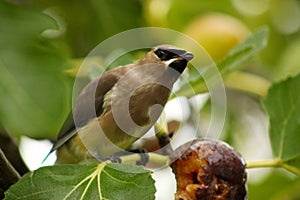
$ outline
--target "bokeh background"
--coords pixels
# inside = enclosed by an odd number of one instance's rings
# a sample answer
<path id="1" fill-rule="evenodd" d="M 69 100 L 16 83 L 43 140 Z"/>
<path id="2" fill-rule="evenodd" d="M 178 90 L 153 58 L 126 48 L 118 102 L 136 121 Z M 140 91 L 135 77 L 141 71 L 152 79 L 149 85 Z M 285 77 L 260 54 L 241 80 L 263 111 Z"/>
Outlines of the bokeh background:
<path id="1" fill-rule="evenodd" d="M 248 64 L 244 66 L 241 70 L 270 83 L 281 80 L 300 71 L 300 0 L 187 0 L 183 1 L 175 0 L 133 0 L 129 1 L 117 0 L 59 1 L 11 0 L 5 1 L 1 0 L 0 5 L 0 125 L 2 130 L 15 138 L 20 145 L 26 163 L 32 169 L 37 168 L 51 146 L 51 142 L 38 143 L 32 143 L 32 139 L 38 140 L 55 138 L 64 120 L 70 111 L 72 103 L 72 90 L 76 72 L 85 56 L 98 44 L 113 35 L 126 30 L 141 27 L 162 27 L 172 29 L 188 35 L 202 45 L 216 63 L 220 62 L 232 48 L 248 37 L 253 31 L 262 26 L 267 26 L 269 30 L 268 42 L 267 47 Z M 260 103 L 263 96 L 243 92 L 227 87 L 227 117 L 224 129 L 220 139 L 225 140 L 233 146 L 248 160 L 272 159 L 272 155 L 268 137 L 268 119 Z M 293 175 L 283 170 L 273 169 L 254 170 L 250 169 L 248 187 L 250 200 L 269 199 L 300 199 L 300 180 Z M 210 118 L 210 107 L 209 102 L 203 104 L 197 114 L 200 115 L 200 129 L 204 129 L 208 126 Z M 186 122 L 181 132 L 193 132 L 193 126 L 188 126 L 194 112 L 187 103 L 185 116 Z M 169 184 L 173 189 L 163 189 L 160 195 L 161 199 L 173 197 L 174 182 Z M 131 62 L 132 58 L 126 57 L 122 62 Z M 105 58 L 100 58 L 99 62 L 105 63 Z M 208 98 L 202 96 L 200 100 L 204 101 Z M 92 76 L 92 72 L 88 72 L 86 76 Z M 45 143 L 48 149 L 42 150 Z"/>

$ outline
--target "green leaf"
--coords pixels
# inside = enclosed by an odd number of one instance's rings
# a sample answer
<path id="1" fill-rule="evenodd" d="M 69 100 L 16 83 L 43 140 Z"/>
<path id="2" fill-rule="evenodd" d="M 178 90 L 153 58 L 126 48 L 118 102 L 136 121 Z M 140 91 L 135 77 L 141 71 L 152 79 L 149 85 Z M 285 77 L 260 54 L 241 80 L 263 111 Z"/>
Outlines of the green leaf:
<path id="1" fill-rule="evenodd" d="M 73 80 L 64 74 L 64 70 L 68 69 L 68 56 L 64 50 L 61 43 L 42 37 L 43 30 L 52 29 L 57 29 L 57 24 L 53 19 L 43 13 L 39 10 L 28 7 L 21 7 L 0 1 L 0 6 L 0 103 L 0 123 L 11 133 L 15 135 L 25 135 L 36 138 L 45 138 L 54 137 L 57 133 L 70 108 L 72 87 Z"/>
<path id="2" fill-rule="evenodd" d="M 266 47 L 267 43 L 268 32 L 268 28 L 264 27 L 262 27 L 249 36 L 246 40 L 231 50 L 226 58 L 218 64 L 218 67 L 221 72 L 223 76 L 234 71 L 235 71 L 249 62 L 253 57 L 255 55 L 259 52 Z"/>
<path id="3" fill-rule="evenodd" d="M 274 78 L 277 80 L 282 80 L 286 78 L 295 74 L 298 74 L 300 71 L 300 59 L 299 55 L 300 49 L 300 36 L 298 35 L 296 39 L 293 39 L 291 43 L 283 50 L 281 50 L 281 54 L 276 65 L 276 70 L 272 70 L 273 75 L 274 73 Z"/>
<path id="4" fill-rule="evenodd" d="M 300 175 L 300 150 L 299 146 L 300 136 L 299 132 L 300 128 L 300 95 L 299 91 L 300 79 L 300 74 L 292 78 L 289 78 L 281 82 L 273 84 L 269 90 L 267 97 L 263 100 L 263 104 L 270 118 L 270 138 L 273 154 L 275 158 L 281 160 L 283 163 L 283 167 L 284 167 Z"/>
<path id="5" fill-rule="evenodd" d="M 26 199 L 32 200 L 33 199 L 83 199 L 104 199 L 116 200 L 123 199 L 138 200 L 142 199 L 149 200 L 154 199 L 155 188 L 154 185 L 154 181 L 151 176 L 151 172 L 146 170 L 140 166 L 110 163 L 111 164 L 100 163 L 102 164 L 74 165 L 59 165 L 41 168 L 24 176 L 5 193 L 5 200 Z"/>
<path id="6" fill-rule="evenodd" d="M 109 1 L 111 0 L 91 1 L 72 1 L 72 2 L 57 0 L 47 1 L 33 0 L 29 2 L 35 6 L 39 6 L 45 9 L 54 7 L 59 16 L 61 16 L 67 25 L 66 36 L 67 41 L 75 56 L 80 57 L 86 56 L 95 46 L 109 37 L 124 31 L 138 27 L 145 26 L 143 12 L 142 0 L 131 0 L 129 4 L 127 1 L 119 0 Z"/>
<path id="7" fill-rule="evenodd" d="M 249 200 L 258 200 L 262 199 L 269 200 L 284 200 L 299 199 L 300 197 L 300 190 L 298 189 L 300 186 L 300 179 L 298 178 L 292 177 L 288 174 L 281 170 L 273 170 L 272 173 L 265 178 L 260 182 L 248 183 L 248 196 Z"/>
<path id="8" fill-rule="evenodd" d="M 232 49 L 224 60 L 217 64 L 218 69 L 222 76 L 222 78 L 226 79 L 226 76 L 235 71 L 246 65 L 253 57 L 255 55 L 263 49 L 267 44 L 268 29 L 265 27 L 259 29 L 251 35 L 243 42 Z M 177 96 L 181 96 L 183 95 L 189 97 L 195 94 L 207 92 L 206 82 L 213 80 L 217 72 L 215 69 L 215 66 L 208 66 L 206 70 L 202 70 L 202 74 L 199 73 L 198 70 L 191 70 L 190 79 L 188 83 L 183 84 L 179 90 L 176 93 Z"/>
<path id="9" fill-rule="evenodd" d="M 105 65 L 109 67 L 106 68 L 106 70 L 109 70 L 119 66 L 126 65 L 134 62 L 135 60 L 133 56 L 129 53 L 128 53 L 121 49 L 116 49 L 108 55 L 105 59 Z M 113 60 L 111 59 L 115 57 L 119 57 L 115 60 Z"/>

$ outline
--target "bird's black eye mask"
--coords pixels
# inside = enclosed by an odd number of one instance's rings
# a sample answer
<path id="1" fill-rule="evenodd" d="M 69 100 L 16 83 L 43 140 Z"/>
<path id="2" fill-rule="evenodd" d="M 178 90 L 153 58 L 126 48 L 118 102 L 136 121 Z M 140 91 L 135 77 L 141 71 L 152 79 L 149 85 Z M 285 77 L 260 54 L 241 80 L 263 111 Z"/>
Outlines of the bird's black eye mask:
<path id="1" fill-rule="evenodd" d="M 164 61 L 171 60 L 169 59 L 180 57 L 180 55 L 184 54 L 185 52 L 186 54 L 186 51 L 178 49 L 179 50 L 174 49 L 174 51 L 172 48 L 172 51 L 168 50 L 161 49 L 157 49 L 157 50 L 153 52 L 160 58 L 160 60 Z"/>

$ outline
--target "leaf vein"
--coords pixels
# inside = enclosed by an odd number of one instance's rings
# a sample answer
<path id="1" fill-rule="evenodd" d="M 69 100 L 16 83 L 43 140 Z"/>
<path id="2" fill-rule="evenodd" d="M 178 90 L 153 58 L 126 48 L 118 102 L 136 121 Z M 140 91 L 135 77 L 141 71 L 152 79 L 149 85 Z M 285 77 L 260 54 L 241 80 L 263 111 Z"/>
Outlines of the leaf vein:
<path id="1" fill-rule="evenodd" d="M 280 131 L 280 145 L 279 158 L 281 158 L 283 153 L 284 145 L 285 141 L 285 137 L 284 137 L 285 135 L 288 123 L 290 120 L 293 114 L 296 110 L 296 104 L 291 102 L 290 105 L 291 103 L 291 108 L 287 114 L 287 115 L 284 119 L 282 125 L 282 127 Z M 299 99 L 298 97 L 297 99 Z"/>
<path id="2" fill-rule="evenodd" d="M 76 188 L 77 190 L 81 185 L 92 177 L 93 177 L 93 176 L 97 170 L 93 172 L 92 173 L 77 184 L 76 184 L 72 190 L 64 197 L 64 200 L 66 200 L 75 190 L 76 192 Z"/>
<path id="3" fill-rule="evenodd" d="M 147 186 L 142 186 L 138 184 L 137 184 L 134 182 L 126 181 L 122 181 L 122 180 L 117 178 L 113 176 L 109 173 L 107 171 L 103 170 L 104 173 L 112 179 L 116 181 L 117 182 L 121 183 L 130 184 L 134 185 L 140 188 L 147 188 Z"/>

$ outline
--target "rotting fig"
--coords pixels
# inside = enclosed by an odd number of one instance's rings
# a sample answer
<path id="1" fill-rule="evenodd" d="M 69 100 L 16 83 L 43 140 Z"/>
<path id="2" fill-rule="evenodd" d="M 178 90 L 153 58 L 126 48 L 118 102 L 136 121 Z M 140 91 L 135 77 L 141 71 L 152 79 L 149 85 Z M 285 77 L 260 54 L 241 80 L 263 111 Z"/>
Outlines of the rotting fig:
<path id="1" fill-rule="evenodd" d="M 245 170 L 245 162 L 241 155 L 234 150 L 234 149 L 224 142 L 218 141 L 200 139 L 196 139 L 187 143 L 186 143 L 175 150 L 174 161 L 171 165 L 177 181 L 177 191 L 175 196 L 175 200 L 243 200 L 247 199 L 247 195 L 246 180 L 247 176 Z"/>

